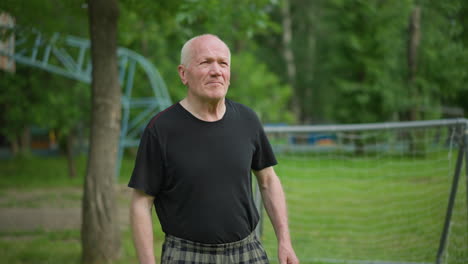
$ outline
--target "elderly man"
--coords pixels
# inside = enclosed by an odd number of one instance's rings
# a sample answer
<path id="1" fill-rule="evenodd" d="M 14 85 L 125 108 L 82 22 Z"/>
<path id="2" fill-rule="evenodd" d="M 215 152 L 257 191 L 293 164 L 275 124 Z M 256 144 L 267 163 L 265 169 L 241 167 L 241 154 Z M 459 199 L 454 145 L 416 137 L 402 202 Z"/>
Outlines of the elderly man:
<path id="1" fill-rule="evenodd" d="M 134 242 L 140 263 L 145 264 L 154 263 L 153 236 L 151 212 L 154 203 L 163 231 L 166 235 L 162 251 L 161 263 L 269 263 L 265 251 L 255 235 L 254 231 L 260 218 L 253 201 L 251 177 L 253 171 L 259 183 L 265 207 L 274 227 L 278 241 L 278 256 L 281 263 L 299 263 L 292 247 L 288 226 L 284 193 L 279 179 L 272 166 L 277 162 L 259 119 L 250 108 L 225 98 L 230 82 L 230 51 L 226 44 L 215 35 L 202 35 L 193 38 L 184 45 L 181 52 L 181 63 L 178 67 L 180 79 L 187 88 L 187 97 L 153 117 L 143 133 L 129 187 L 134 188 L 130 211 Z"/>

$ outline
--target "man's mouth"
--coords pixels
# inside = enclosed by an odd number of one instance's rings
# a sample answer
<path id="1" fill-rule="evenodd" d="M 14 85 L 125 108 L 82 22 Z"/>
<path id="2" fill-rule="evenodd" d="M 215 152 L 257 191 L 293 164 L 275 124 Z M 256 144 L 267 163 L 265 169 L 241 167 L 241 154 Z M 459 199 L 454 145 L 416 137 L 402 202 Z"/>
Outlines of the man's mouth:
<path id="1" fill-rule="evenodd" d="M 209 85 L 210 84 L 217 84 L 222 85 L 222 82 L 216 81 L 211 81 L 206 83 Z"/>

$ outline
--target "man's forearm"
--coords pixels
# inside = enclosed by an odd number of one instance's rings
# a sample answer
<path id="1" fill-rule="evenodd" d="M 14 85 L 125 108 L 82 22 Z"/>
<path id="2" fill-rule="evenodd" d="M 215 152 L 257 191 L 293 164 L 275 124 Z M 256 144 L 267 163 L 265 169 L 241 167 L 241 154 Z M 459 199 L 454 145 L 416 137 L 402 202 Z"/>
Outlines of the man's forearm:
<path id="1" fill-rule="evenodd" d="M 284 242 L 290 243 L 290 237 L 288 225 L 286 204 L 285 200 L 285 196 L 280 182 L 277 177 L 268 177 L 260 188 L 265 208 L 268 214 L 274 228 L 279 243 Z"/>
<path id="2" fill-rule="evenodd" d="M 255 171 L 265 207 L 273 226 L 278 240 L 278 258 L 280 264 L 298 264 L 299 261 L 292 247 L 288 224 L 286 204 L 285 195 L 280 181 L 273 168 L 269 167 L 259 171 Z"/>
<path id="3" fill-rule="evenodd" d="M 153 233 L 151 211 L 151 205 L 148 209 L 148 203 L 134 198 L 131 205 L 130 212 L 130 217 L 133 237 L 135 248 L 137 252 L 138 257 L 140 264 L 155 264 L 154 252 L 153 245 Z"/>

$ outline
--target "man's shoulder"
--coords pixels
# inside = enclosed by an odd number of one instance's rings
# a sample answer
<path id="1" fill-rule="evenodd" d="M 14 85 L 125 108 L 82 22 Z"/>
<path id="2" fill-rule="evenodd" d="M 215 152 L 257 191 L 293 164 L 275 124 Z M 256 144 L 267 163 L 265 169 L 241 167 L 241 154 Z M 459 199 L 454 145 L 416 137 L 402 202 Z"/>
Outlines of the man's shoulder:
<path id="1" fill-rule="evenodd" d="M 161 111 L 154 116 L 153 115 L 152 119 L 148 122 L 147 129 L 153 130 L 157 128 L 158 127 L 163 127 L 169 124 L 167 123 L 172 121 L 170 120 L 175 120 L 174 115 L 178 114 L 177 108 L 179 107 L 179 103 L 176 103 Z"/>
<path id="2" fill-rule="evenodd" d="M 253 129 L 257 129 L 260 125 L 261 127 L 261 122 L 258 116 L 254 110 L 248 106 L 231 100 L 229 100 L 229 104 L 230 103 L 233 110 L 234 116 L 236 116 L 239 121 L 245 126 L 249 127 Z"/>
<path id="3" fill-rule="evenodd" d="M 244 114 L 256 116 L 256 114 L 254 110 L 248 106 L 238 102 L 228 99 L 227 100 L 228 104 L 230 104 L 232 108 L 236 111 L 237 111 L 242 114 Z"/>

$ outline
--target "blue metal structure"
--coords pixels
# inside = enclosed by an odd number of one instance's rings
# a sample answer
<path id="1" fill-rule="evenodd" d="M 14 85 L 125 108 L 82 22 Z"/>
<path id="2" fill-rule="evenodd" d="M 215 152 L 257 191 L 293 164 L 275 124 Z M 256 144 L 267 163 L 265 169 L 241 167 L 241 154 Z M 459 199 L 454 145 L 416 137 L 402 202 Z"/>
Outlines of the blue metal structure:
<path id="1" fill-rule="evenodd" d="M 125 48 L 119 47 L 117 52 L 119 68 L 119 81 L 124 90 L 122 94 L 122 121 L 118 155 L 117 176 L 119 174 L 123 152 L 126 147 L 138 146 L 139 136 L 149 118 L 172 104 L 165 84 L 159 73 L 152 63 L 138 53 Z M 69 35 L 61 37 L 59 33 L 54 33 L 51 38 L 47 38 L 37 31 L 22 31 L 16 30 L 15 35 L 11 35 L 10 43 L 14 43 L 15 52 L 0 52 L 1 55 L 12 57 L 16 62 L 45 70 L 49 72 L 63 76 L 86 83 L 91 83 L 91 72 L 92 68 L 90 56 L 90 40 Z M 151 92 L 150 97 L 134 97 L 135 74 L 143 74 L 147 77 L 148 83 L 143 89 Z M 13 31 L 14 28 L 7 28 Z"/>

